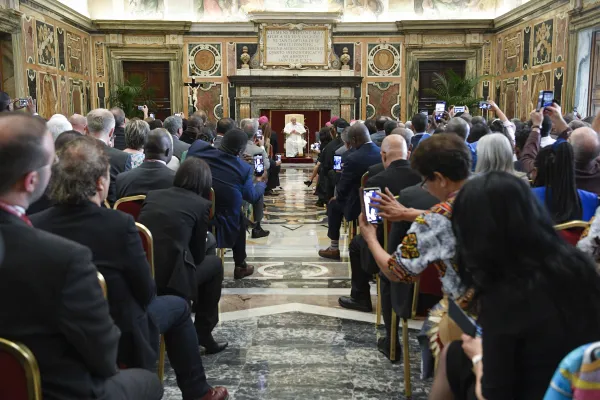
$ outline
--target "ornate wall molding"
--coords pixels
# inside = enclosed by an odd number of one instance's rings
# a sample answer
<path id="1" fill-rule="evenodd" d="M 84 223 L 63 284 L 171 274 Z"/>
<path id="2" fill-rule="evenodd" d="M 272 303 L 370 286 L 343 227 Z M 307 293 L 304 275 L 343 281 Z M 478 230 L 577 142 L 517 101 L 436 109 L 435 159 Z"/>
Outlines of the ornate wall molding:
<path id="1" fill-rule="evenodd" d="M 166 42 L 165 36 L 144 36 L 128 35 L 124 35 L 124 43 L 127 44 L 153 45 L 164 45 Z"/>
<path id="2" fill-rule="evenodd" d="M 166 33 L 173 34 L 177 33 L 181 34 L 189 31 L 192 25 L 191 21 L 175 21 L 153 20 L 94 20 L 93 25 L 96 30 L 104 32 L 143 32 Z"/>
<path id="3" fill-rule="evenodd" d="M 42 13 L 60 21 L 68 23 L 88 32 L 94 30 L 94 27 L 90 18 L 81 14 L 57 0 L 20 0 L 21 5 L 22 4 L 38 10 Z"/>

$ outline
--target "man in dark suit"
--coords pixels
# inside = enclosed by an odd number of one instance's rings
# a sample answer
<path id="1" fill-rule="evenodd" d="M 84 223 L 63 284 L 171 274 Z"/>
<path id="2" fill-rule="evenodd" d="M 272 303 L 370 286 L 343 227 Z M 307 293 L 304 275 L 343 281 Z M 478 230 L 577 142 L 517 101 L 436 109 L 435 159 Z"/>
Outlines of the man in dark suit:
<path id="1" fill-rule="evenodd" d="M 173 150 L 169 132 L 163 128 L 158 128 L 151 131 L 144 146 L 145 159 L 143 163 L 138 167 L 132 170 L 118 175 L 116 179 L 116 191 L 117 199 L 130 196 L 139 195 L 145 195 L 152 190 L 165 189 L 172 186 L 175 172 L 166 166 L 171 161 Z"/>
<path id="2" fill-rule="evenodd" d="M 120 332 L 111 318 L 98 281 L 97 270 L 92 263 L 89 249 L 70 241 L 34 228 L 25 215 L 25 209 L 45 192 L 55 157 L 52 137 L 39 119 L 21 114 L 6 114 L 0 118 L 0 231 L 5 244 L 5 253 L 0 270 L 0 337 L 25 344 L 33 352 L 41 373 L 43 398 L 48 400 L 107 399 L 161 399 L 163 390 L 155 374 L 149 371 L 136 369 L 118 371 L 116 364 Z"/>
<path id="3" fill-rule="evenodd" d="M 371 141 L 368 129 L 363 123 L 355 123 L 350 129 L 349 134 L 350 144 L 355 151 L 350 154 L 345 161 L 339 182 L 336 187 L 337 196 L 328 202 L 328 236 L 331 241 L 330 247 L 319 251 L 320 257 L 340 260 L 339 241 L 340 232 L 343 216 L 348 221 L 353 221 L 357 219 L 361 212 L 362 195 L 358 195 L 362 176 L 367 172 L 368 168 L 381 160 L 380 149 Z"/>
<path id="4" fill-rule="evenodd" d="M 107 199 L 112 206 L 116 200 L 116 181 L 117 175 L 132 168 L 131 156 L 127 153 L 112 147 L 110 145 L 115 128 L 115 119 L 112 113 L 105 109 L 96 109 L 89 112 L 87 116 L 87 125 L 86 130 L 87 134 L 103 142 L 110 161 L 110 175 L 111 179 L 109 191 Z"/>
<path id="5" fill-rule="evenodd" d="M 231 118 L 221 118 L 217 123 L 216 129 L 217 137 L 215 138 L 214 147 L 219 149 L 223 138 L 226 133 L 232 129 L 236 128 L 236 121 Z"/>
<path id="6" fill-rule="evenodd" d="M 198 345 L 198 338 L 192 322 L 190 309 L 186 300 L 177 296 L 156 296 L 155 283 L 134 220 L 130 215 L 101 207 L 108 189 L 108 160 L 102 147 L 93 139 L 82 137 L 69 142 L 61 152 L 59 161 L 53 168 L 55 179 L 51 189 L 51 196 L 57 205 L 32 217 L 34 226 L 77 242 L 91 250 L 94 262 L 106 280 L 110 314 L 122 333 L 119 343 L 118 363 L 127 367 L 140 367 L 153 371 L 156 365 L 159 333 L 164 334 L 169 359 L 177 377 L 177 382 L 182 391 L 183 398 L 208 400 L 225 399 L 227 392 L 224 388 L 211 388 L 207 382 Z"/>
<path id="7" fill-rule="evenodd" d="M 125 140 L 125 130 L 124 132 L 125 125 L 125 121 L 126 117 L 124 111 L 118 107 L 114 107 L 110 109 L 111 114 L 112 113 L 115 120 L 115 127 L 113 137 L 113 148 L 120 150 L 125 150 L 127 147 Z"/>
<path id="8" fill-rule="evenodd" d="M 325 205 L 334 195 L 335 182 L 329 179 L 329 172 L 333 170 L 334 156 L 337 149 L 344 145 L 341 135 L 345 128 L 349 127 L 348 122 L 341 118 L 334 121 L 334 129 L 337 136 L 321 150 L 319 172 L 319 178 L 316 190 L 319 196 L 317 204 L 319 207 Z"/>
<path id="9" fill-rule="evenodd" d="M 171 134 L 173 141 L 173 156 L 174 156 L 181 161 L 183 153 L 188 150 L 191 145 L 180 140 L 180 138 L 183 132 L 183 121 L 181 117 L 177 116 L 170 116 L 165 119 L 164 124 L 164 128 Z"/>
<path id="10" fill-rule="evenodd" d="M 194 142 L 187 155 L 201 158 L 210 166 L 212 174 L 212 186 L 215 192 L 216 202 L 216 215 L 212 222 L 217 227 L 217 242 L 219 248 L 232 248 L 235 267 L 234 272 L 234 279 L 240 279 L 253 273 L 254 267 L 246 264 L 246 230 L 244 218 L 241 214 L 242 200 L 254 204 L 263 196 L 266 186 L 265 182 L 268 178 L 267 170 L 261 177 L 254 177 L 253 167 L 240 158 L 244 151 L 248 140 L 247 134 L 239 129 L 231 129 L 223 138 L 220 149 L 216 149 L 210 146 L 198 145 Z"/>
<path id="11" fill-rule="evenodd" d="M 393 135 L 385 138 L 382 144 L 381 155 L 385 170 L 379 174 L 369 178 L 366 183 L 367 188 L 375 187 L 384 190 L 388 188 L 394 195 L 398 195 L 404 188 L 417 184 L 421 179 L 419 175 L 411 169 L 407 158 L 408 154 L 405 140 L 401 136 Z M 372 311 L 369 282 L 379 269 L 369 250 L 367 245 L 361 235 L 357 235 L 350 244 L 350 258 L 352 273 L 352 288 L 350 297 L 344 296 L 339 298 L 339 304 L 345 308 L 368 312 Z M 377 230 L 379 240 L 383 244 L 383 226 L 381 223 Z"/>

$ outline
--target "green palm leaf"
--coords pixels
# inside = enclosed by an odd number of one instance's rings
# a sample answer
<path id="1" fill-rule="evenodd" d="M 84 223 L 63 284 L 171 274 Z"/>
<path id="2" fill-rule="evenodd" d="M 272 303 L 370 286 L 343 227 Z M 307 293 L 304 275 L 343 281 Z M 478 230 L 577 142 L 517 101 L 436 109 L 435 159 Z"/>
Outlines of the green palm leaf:
<path id="1" fill-rule="evenodd" d="M 475 95 L 477 86 L 486 76 L 470 78 L 462 78 L 452 70 L 448 70 L 445 74 L 434 73 L 433 87 L 424 89 L 425 94 L 436 98 L 436 100 L 443 101 L 449 106 L 458 105 L 465 105 L 472 109 L 478 106 L 478 103 L 483 100 Z"/>

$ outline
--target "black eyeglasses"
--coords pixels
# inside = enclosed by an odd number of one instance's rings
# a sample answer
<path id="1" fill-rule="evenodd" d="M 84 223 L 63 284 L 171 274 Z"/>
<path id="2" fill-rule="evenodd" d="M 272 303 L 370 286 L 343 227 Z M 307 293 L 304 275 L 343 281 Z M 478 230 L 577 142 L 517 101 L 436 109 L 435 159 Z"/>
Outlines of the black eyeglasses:
<path id="1" fill-rule="evenodd" d="M 420 185 L 420 186 L 422 189 L 426 189 L 426 184 L 428 180 L 429 179 L 425 177 L 425 179 L 424 177 Z"/>

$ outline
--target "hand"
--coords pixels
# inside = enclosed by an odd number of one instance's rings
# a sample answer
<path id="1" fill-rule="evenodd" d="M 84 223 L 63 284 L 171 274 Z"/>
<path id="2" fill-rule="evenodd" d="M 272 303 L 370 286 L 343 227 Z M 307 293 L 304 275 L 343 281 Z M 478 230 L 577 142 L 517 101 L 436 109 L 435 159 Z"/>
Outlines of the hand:
<path id="1" fill-rule="evenodd" d="M 454 117 L 455 113 L 454 110 L 454 106 L 450 108 L 448 112 L 449 112 L 450 117 Z"/>
<path id="2" fill-rule="evenodd" d="M 260 147 L 264 147 L 264 137 L 263 139 L 259 139 L 255 137 L 255 144 Z"/>
<path id="3" fill-rule="evenodd" d="M 268 173 L 266 169 L 265 169 L 262 175 L 257 177 L 256 178 L 256 182 L 266 182 L 268 179 Z"/>
<path id="4" fill-rule="evenodd" d="M 487 103 L 488 104 L 489 104 L 494 111 L 499 110 L 499 108 L 496 103 L 492 100 L 488 100 Z"/>
<path id="5" fill-rule="evenodd" d="M 276 166 L 280 166 L 282 162 L 278 160 L 277 162 L 276 160 L 276 164 L 275 162 Z"/>
<path id="6" fill-rule="evenodd" d="M 559 134 L 567 130 L 569 127 L 564 118 L 563 120 L 561 107 L 557 104 L 553 102 L 552 106 L 548 106 L 544 108 L 544 114 L 549 116 L 552 122 L 554 128 L 557 134 Z"/>
<path id="7" fill-rule="evenodd" d="M 465 353 L 469 359 L 472 359 L 474 356 L 483 354 L 482 341 L 480 337 L 474 338 L 463 333 L 461 338 L 463 342 L 462 347 Z"/>
<path id="8" fill-rule="evenodd" d="M 35 114 L 36 112 L 36 101 L 33 100 L 32 97 L 28 97 L 28 102 L 26 107 L 28 112 L 32 114 Z"/>
<path id="9" fill-rule="evenodd" d="M 364 213 L 361 213 L 358 220 L 360 228 L 360 233 L 365 241 L 368 243 L 373 240 L 377 240 L 376 231 L 376 226 L 368 222 Z"/>
<path id="10" fill-rule="evenodd" d="M 543 116 L 544 108 L 543 108 L 538 111 L 537 110 L 533 110 L 530 115 L 530 118 L 532 122 L 532 126 L 534 127 L 538 127 L 542 124 L 543 120 Z"/>
<path id="11" fill-rule="evenodd" d="M 465 113 L 470 114 L 470 112 L 468 106 L 465 105 Z"/>
<path id="12" fill-rule="evenodd" d="M 142 108 L 143 106 L 142 110 L 144 115 L 144 119 L 147 118 L 148 118 L 149 112 L 148 114 L 148 109 L 147 105 L 143 105 Z"/>
<path id="13" fill-rule="evenodd" d="M 375 208 L 379 210 L 379 214 L 380 216 L 393 222 L 403 221 L 403 217 L 408 209 L 397 201 L 392 193 L 386 188 L 385 193 L 379 192 L 381 198 L 372 198 L 370 204 Z"/>
<path id="14" fill-rule="evenodd" d="M 241 155 L 241 157 L 245 162 L 253 164 L 253 157 L 250 155 L 245 153 Z"/>

